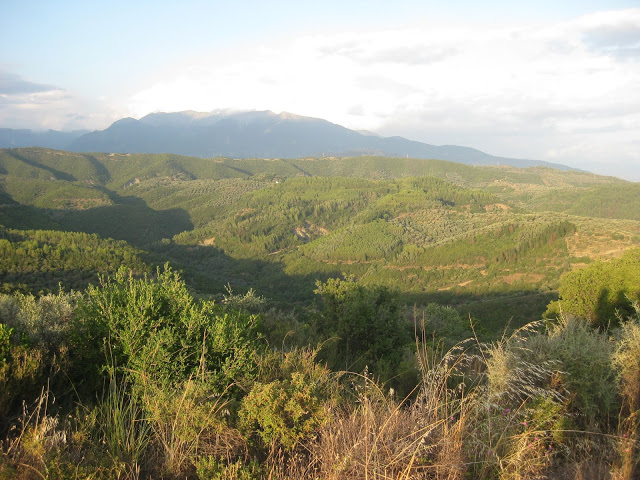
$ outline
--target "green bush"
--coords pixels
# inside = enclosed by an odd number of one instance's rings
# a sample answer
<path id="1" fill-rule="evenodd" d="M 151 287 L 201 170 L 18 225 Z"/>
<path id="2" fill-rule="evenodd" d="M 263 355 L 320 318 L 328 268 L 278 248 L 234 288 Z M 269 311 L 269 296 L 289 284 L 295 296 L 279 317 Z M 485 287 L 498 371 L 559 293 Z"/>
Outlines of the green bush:
<path id="1" fill-rule="evenodd" d="M 256 431 L 263 445 L 271 449 L 282 447 L 287 450 L 294 450 L 300 443 L 311 440 L 319 429 L 328 419 L 327 403 L 333 391 L 328 369 L 315 361 L 317 351 L 297 349 L 283 355 L 274 354 L 265 358 L 266 371 L 262 372 L 260 381 L 256 382 L 243 402 L 239 415 L 240 426 L 247 436 L 253 436 Z"/>
<path id="2" fill-rule="evenodd" d="M 559 312 L 574 315 L 586 319 L 592 326 L 607 327 L 611 324 L 616 324 L 618 317 L 624 318 L 633 314 L 632 303 L 640 299 L 640 250 L 635 249 L 627 252 L 620 258 L 606 262 L 596 262 L 583 269 L 571 272 L 562 277 L 559 293 L 559 301 L 549 306 L 546 317 L 553 317 Z"/>
<path id="3" fill-rule="evenodd" d="M 75 364 L 82 369 L 76 373 L 99 379 L 105 368 L 115 367 L 123 369 L 134 377 L 134 384 L 142 387 L 145 377 L 168 387 L 178 385 L 190 378 L 208 378 L 220 393 L 233 383 L 243 386 L 256 370 L 254 356 L 262 347 L 258 333 L 258 317 L 240 312 L 227 312 L 208 301 L 195 301 L 178 274 L 166 266 L 163 271 L 158 271 L 156 278 L 136 278 L 125 269 L 120 269 L 114 278 L 104 279 L 99 287 L 89 287 L 85 300 L 79 305 L 74 325 L 74 346 Z M 94 391 L 99 387 L 93 384 Z"/>
<path id="4" fill-rule="evenodd" d="M 42 376 L 44 362 L 41 350 L 31 348 L 23 342 L 17 341 L 13 329 L 4 324 L 0 323 L 0 432 L 4 431 L 8 424 L 9 418 L 17 413 L 22 406 L 23 400 L 29 403 L 37 397 Z"/>
<path id="5" fill-rule="evenodd" d="M 615 418 L 618 406 L 617 390 L 611 386 L 615 385 L 615 372 L 611 364 L 611 357 L 614 346 L 607 334 L 595 330 L 579 318 L 569 316 L 562 316 L 557 323 L 549 325 L 547 333 L 534 336 L 528 340 L 528 351 L 532 354 L 531 361 L 538 362 L 544 360 L 554 362 L 553 368 L 555 372 L 553 378 L 557 389 L 566 397 L 569 410 L 577 415 L 578 422 L 582 428 L 603 428 Z"/>
<path id="6" fill-rule="evenodd" d="M 236 457 L 245 450 L 241 436 L 235 429 L 227 425 L 228 416 L 227 401 L 223 396 L 213 391 L 209 382 L 190 379 L 172 388 L 147 381 L 142 399 L 146 414 L 145 420 L 149 422 L 154 443 L 159 454 L 160 465 L 156 465 L 156 469 L 169 474 L 169 478 L 185 478 L 198 462 L 198 456 L 204 454 L 213 454 L 227 458 Z"/>
<path id="7" fill-rule="evenodd" d="M 348 276 L 344 280 L 335 278 L 323 283 L 317 282 L 316 293 L 321 295 L 324 308 L 322 314 L 317 321 L 317 329 L 325 338 L 336 337 L 335 350 L 329 363 L 334 367 L 341 367 L 347 370 L 361 371 L 366 367 L 376 375 L 384 376 L 393 374 L 403 358 L 404 348 L 410 340 L 408 324 L 402 314 L 397 295 L 389 289 L 383 286 L 365 287 L 356 282 L 354 278 Z"/>
<path id="8" fill-rule="evenodd" d="M 12 326 L 27 338 L 30 344 L 41 346 L 51 351 L 59 349 L 67 342 L 68 332 L 77 303 L 82 296 L 79 292 L 66 293 L 61 291 L 57 294 L 49 294 L 38 297 L 16 293 L 12 295 L 0 295 L 0 321 Z"/>
<path id="9" fill-rule="evenodd" d="M 40 395 L 43 387 L 47 387 L 59 398 L 55 408 L 61 407 L 65 396 L 70 390 L 65 373 L 69 366 L 68 351 L 68 339 L 69 327 L 79 294 L 61 292 L 37 297 L 17 293 L 13 295 L 0 295 L 0 424 L 12 415 L 18 415 L 25 401 L 28 405 Z"/>
<path id="10" fill-rule="evenodd" d="M 471 337 L 473 333 L 470 326 L 469 320 L 463 318 L 458 311 L 449 306 L 442 306 L 435 303 L 429 303 L 425 307 L 413 309 L 413 318 L 419 328 L 418 331 L 422 332 L 428 337 L 433 335 L 437 338 L 444 338 L 447 347 L 451 347 L 457 343 Z"/>

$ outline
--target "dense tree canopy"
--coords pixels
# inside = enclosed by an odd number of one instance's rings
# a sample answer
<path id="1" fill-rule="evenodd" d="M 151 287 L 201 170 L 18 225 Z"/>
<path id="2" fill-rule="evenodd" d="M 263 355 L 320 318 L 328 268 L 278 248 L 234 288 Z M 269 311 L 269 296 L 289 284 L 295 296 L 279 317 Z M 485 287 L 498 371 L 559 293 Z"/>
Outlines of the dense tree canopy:
<path id="1" fill-rule="evenodd" d="M 568 273 L 562 279 L 559 291 L 559 300 L 550 306 L 547 316 L 560 312 L 575 315 L 585 319 L 595 326 L 605 327 L 612 323 L 617 323 L 617 317 L 625 317 L 633 313 L 633 303 L 640 301 L 640 250 L 636 249 L 627 252 L 621 258 L 607 262 L 597 262 L 583 269 Z"/>
<path id="2" fill-rule="evenodd" d="M 352 276 L 344 279 L 333 278 L 324 283 L 318 283 L 316 292 L 322 297 L 323 308 L 322 314 L 318 319 L 318 329 L 324 338 L 337 337 L 335 357 L 331 360 L 334 365 L 340 364 L 347 370 L 358 370 L 367 366 L 379 375 L 385 369 L 393 371 L 401 361 L 406 343 L 411 340 L 396 293 L 385 287 L 365 287 L 357 283 Z"/>

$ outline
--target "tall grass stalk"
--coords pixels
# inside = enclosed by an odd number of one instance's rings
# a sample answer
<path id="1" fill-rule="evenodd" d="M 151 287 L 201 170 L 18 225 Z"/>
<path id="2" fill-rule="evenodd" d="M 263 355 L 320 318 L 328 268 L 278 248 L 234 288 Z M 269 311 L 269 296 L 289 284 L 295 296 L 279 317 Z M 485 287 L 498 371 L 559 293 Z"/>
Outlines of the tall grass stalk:
<path id="1" fill-rule="evenodd" d="M 316 476 L 329 479 L 462 479 L 467 471 L 464 448 L 466 430 L 476 404 L 475 394 L 466 385 L 462 367 L 468 368 L 472 356 L 460 345 L 442 355 L 439 349 L 430 349 L 425 342 L 418 342 L 418 358 L 423 376 L 422 382 L 407 398 L 397 399 L 365 374 L 356 390 L 355 401 L 343 406 L 319 432 L 317 442 L 309 447 L 310 463 Z"/>
<path id="2" fill-rule="evenodd" d="M 140 473 L 141 465 L 146 456 L 151 439 L 151 425 L 145 417 L 143 409 L 131 395 L 125 382 L 118 382 L 115 376 L 111 376 L 106 396 L 98 406 L 96 419 L 101 431 L 101 437 L 118 478 L 137 479 Z"/>
<path id="3" fill-rule="evenodd" d="M 640 307 L 637 303 L 633 305 L 636 311 L 635 318 L 630 318 L 622 324 L 622 335 L 612 359 L 619 373 L 620 390 L 623 401 L 622 408 L 619 417 L 619 445 L 618 449 L 621 457 L 620 465 L 616 468 L 615 475 L 616 480 L 629 480 L 637 478 L 640 474 L 640 453 L 639 448 L 640 434 Z"/>
<path id="4" fill-rule="evenodd" d="M 239 451 L 243 451 L 244 444 L 239 434 L 224 423 L 223 418 L 225 405 L 224 394 L 213 396 L 208 392 L 206 382 L 202 383 L 189 379 L 178 389 L 163 388 L 163 386 L 147 380 L 142 398 L 152 426 L 154 442 L 158 446 L 164 469 L 169 474 L 177 477 L 184 476 L 194 469 L 199 455 L 210 455 L 231 458 Z"/>
<path id="5" fill-rule="evenodd" d="M 23 412 L 15 429 L 19 432 L 12 438 L 7 439 L 8 443 L 6 450 L 1 453 L 13 462 L 23 474 L 30 478 L 35 474 L 40 478 L 49 478 L 48 460 L 47 456 L 49 452 L 67 443 L 66 431 L 58 429 L 59 420 L 57 416 L 52 416 L 48 414 L 49 403 L 54 400 L 48 384 L 42 388 L 39 397 L 30 409 L 23 401 Z"/>
<path id="6" fill-rule="evenodd" d="M 551 383 L 557 364 L 553 359 L 537 361 L 529 347 L 529 338 L 539 335 L 540 322 L 533 322 L 515 331 L 509 336 L 503 336 L 501 340 L 489 345 L 478 344 L 483 366 L 482 381 L 476 390 L 477 399 L 471 427 L 473 434 L 467 441 L 467 450 L 474 453 L 473 472 L 479 478 L 522 479 L 545 478 L 551 466 L 554 450 L 554 431 L 560 424 L 564 414 L 564 398 L 561 392 L 554 389 Z"/>

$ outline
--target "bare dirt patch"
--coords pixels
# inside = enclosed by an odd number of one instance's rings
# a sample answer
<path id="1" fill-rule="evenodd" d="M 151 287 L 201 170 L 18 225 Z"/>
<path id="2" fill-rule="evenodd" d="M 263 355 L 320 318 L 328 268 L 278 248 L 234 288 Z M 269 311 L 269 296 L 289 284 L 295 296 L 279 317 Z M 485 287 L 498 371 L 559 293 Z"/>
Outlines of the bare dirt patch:
<path id="1" fill-rule="evenodd" d="M 544 279 L 546 277 L 541 274 L 537 274 L 527 273 L 529 274 L 521 273 L 515 273 L 502 277 L 503 281 L 508 284 L 511 285 L 519 281 L 524 280 L 528 283 L 536 283 Z"/>
<path id="2" fill-rule="evenodd" d="M 617 240 L 608 235 L 598 235 L 591 233 L 584 233 L 576 232 L 575 234 L 567 238 L 567 247 L 571 255 L 575 257 L 587 257 L 596 260 L 619 258 L 627 250 L 632 246 L 629 241 L 621 240 Z M 574 264 L 572 268 L 580 268 L 578 264 Z"/>
<path id="3" fill-rule="evenodd" d="M 295 227 L 293 230 L 300 240 L 306 243 L 307 242 L 313 239 L 313 237 L 322 236 L 326 235 L 330 233 L 327 229 L 318 225 L 305 221 L 302 227 Z"/>
<path id="4" fill-rule="evenodd" d="M 510 211 L 512 208 L 505 204 L 501 203 L 496 203 L 492 204 L 489 204 L 485 206 L 485 211 L 489 212 L 496 211 L 501 211 L 503 212 Z"/>

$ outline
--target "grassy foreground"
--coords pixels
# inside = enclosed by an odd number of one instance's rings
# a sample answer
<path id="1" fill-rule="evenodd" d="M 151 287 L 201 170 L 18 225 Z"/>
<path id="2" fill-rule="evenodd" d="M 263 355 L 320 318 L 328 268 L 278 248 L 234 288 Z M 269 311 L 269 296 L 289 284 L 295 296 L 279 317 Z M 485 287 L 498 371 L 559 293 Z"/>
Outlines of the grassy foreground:
<path id="1" fill-rule="evenodd" d="M 474 338 L 454 344 L 451 339 L 466 332 L 454 310 L 432 305 L 406 318 L 386 289 L 366 289 L 349 278 L 317 285 L 323 305 L 308 322 L 300 322 L 292 312 L 262 311 L 263 300 L 253 293 L 227 296 L 219 303 L 193 298 L 179 276 L 167 268 L 153 277 L 136 277 L 124 270 L 81 293 L 63 293 L 36 297 L 19 294 L 0 296 L 0 427 L 2 435 L 0 478 L 37 479 L 121 478 L 212 479 L 533 479 L 632 479 L 638 477 L 638 410 L 640 406 L 640 312 L 620 320 L 617 326 L 597 330 L 583 319 L 568 316 L 528 326 L 489 345 Z M 368 334 L 374 324 L 377 334 Z"/>

